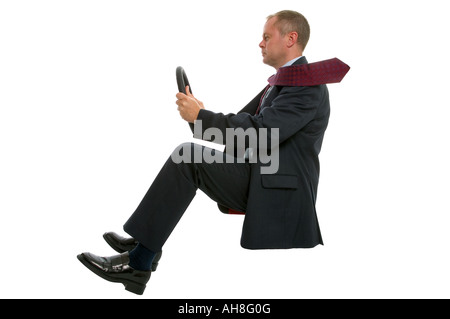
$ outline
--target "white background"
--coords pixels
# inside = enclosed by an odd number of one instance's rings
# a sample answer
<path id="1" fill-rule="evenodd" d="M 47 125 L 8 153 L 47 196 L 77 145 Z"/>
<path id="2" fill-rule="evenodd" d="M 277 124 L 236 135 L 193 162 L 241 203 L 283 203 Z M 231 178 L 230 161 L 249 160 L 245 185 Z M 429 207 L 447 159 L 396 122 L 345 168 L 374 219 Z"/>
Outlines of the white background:
<path id="1" fill-rule="evenodd" d="M 4 1 L 0 2 L 0 234 L 1 238 L 0 289 L 1 298 L 446 298 L 450 297 L 449 115 L 448 86 L 449 62 L 447 2 L 443 1 L 164 1 Z M 115 254 L 102 239 L 102 233 L 113 230 L 125 236 L 121 226 L 133 212 L 171 151 L 182 142 L 194 141 L 186 123 L 181 120 L 175 106 L 175 68 L 183 65 L 196 95 L 210 110 L 226 113 L 238 111 L 260 91 L 274 70 L 262 63 L 259 44 L 266 15 L 285 9 L 297 10 L 308 18 L 313 32 L 305 53 L 310 62 L 337 57 L 352 67 L 342 83 L 329 85 L 332 112 L 321 155 L 321 173 L 317 209 L 325 246 L 309 250 L 253 251 L 242 249 L 239 244 L 243 217 L 222 215 L 211 200 L 200 191 L 164 247 L 164 256 L 143 297 L 126 292 L 122 285 L 106 282 L 88 271 L 75 257 L 84 250 L 106 256 Z"/>

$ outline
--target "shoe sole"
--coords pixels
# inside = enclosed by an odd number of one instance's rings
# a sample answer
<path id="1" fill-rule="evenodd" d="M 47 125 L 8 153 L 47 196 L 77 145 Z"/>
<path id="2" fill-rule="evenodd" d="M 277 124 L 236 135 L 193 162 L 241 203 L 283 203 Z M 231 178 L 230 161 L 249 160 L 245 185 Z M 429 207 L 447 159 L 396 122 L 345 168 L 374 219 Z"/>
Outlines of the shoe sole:
<path id="1" fill-rule="evenodd" d="M 80 262 L 86 267 L 101 278 L 111 282 L 120 283 L 124 284 L 126 290 L 138 295 L 142 295 L 146 289 L 146 285 L 138 283 L 128 280 L 120 278 L 116 278 L 109 275 L 88 261 L 83 254 L 76 256 Z"/>

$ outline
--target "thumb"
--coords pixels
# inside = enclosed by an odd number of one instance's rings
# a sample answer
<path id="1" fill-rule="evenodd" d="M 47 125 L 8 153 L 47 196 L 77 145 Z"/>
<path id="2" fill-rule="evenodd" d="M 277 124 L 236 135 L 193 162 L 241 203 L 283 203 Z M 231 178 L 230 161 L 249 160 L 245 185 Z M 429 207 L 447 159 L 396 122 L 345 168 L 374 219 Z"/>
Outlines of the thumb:
<path id="1" fill-rule="evenodd" d="M 185 89 L 186 91 L 186 95 L 190 97 L 194 97 L 193 96 L 190 90 L 190 87 L 187 85 Z"/>

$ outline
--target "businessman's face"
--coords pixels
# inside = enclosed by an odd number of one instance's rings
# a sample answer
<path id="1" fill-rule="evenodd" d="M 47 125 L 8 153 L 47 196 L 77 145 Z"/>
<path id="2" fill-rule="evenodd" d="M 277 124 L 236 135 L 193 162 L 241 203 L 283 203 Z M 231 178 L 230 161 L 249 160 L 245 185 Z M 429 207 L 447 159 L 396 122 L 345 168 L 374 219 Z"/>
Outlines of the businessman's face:
<path id="1" fill-rule="evenodd" d="M 263 58 L 263 62 L 277 69 L 281 67 L 286 61 L 285 61 L 287 53 L 286 52 L 286 37 L 283 37 L 277 27 L 274 25 L 278 17 L 273 17 L 267 21 L 264 27 L 263 35 L 263 39 L 259 45 L 262 51 Z"/>

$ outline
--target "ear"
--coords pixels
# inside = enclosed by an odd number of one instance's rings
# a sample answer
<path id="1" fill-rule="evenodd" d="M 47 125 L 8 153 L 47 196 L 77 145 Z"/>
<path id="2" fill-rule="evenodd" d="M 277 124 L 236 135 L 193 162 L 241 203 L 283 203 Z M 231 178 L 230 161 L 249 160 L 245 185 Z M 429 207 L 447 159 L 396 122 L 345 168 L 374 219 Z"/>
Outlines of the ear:
<path id="1" fill-rule="evenodd" d="M 291 32 L 287 34 L 287 46 L 290 48 L 296 44 L 297 42 L 298 37 L 298 33 L 296 32 Z"/>

